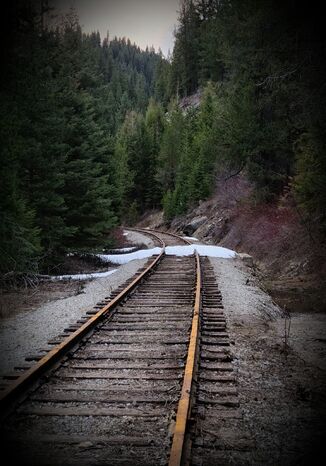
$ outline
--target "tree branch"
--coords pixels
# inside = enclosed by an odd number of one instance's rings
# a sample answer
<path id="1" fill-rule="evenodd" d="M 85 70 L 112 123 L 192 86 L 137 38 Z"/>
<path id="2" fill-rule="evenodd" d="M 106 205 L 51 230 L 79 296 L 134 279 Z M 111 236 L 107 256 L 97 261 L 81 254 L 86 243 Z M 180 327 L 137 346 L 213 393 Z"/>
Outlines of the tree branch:
<path id="1" fill-rule="evenodd" d="M 269 76 L 268 76 L 261 82 L 257 84 L 256 83 L 256 87 L 262 86 L 266 84 L 271 81 L 274 81 L 279 79 L 283 79 L 295 73 L 298 69 L 298 67 L 294 68 L 296 69 L 287 72 L 281 75 Z"/>
<path id="2" fill-rule="evenodd" d="M 234 177 L 240 174 L 245 167 L 246 163 L 244 162 L 240 168 L 239 170 L 238 170 L 234 173 L 226 177 L 223 181 L 225 182 Z"/>

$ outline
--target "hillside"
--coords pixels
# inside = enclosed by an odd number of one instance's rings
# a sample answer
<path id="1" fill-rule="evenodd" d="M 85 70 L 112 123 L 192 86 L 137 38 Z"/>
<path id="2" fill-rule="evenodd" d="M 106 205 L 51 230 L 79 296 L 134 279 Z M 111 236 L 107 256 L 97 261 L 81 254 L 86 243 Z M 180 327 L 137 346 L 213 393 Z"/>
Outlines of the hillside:
<path id="1" fill-rule="evenodd" d="M 265 287 L 280 306 L 290 311 L 325 312 L 326 294 L 324 286 L 326 275 L 325 247 L 311 226 L 303 222 L 299 211 L 290 195 L 285 195 L 275 204 L 255 204 L 252 200 L 252 187 L 245 177 L 240 175 L 227 180 L 218 182 L 214 195 L 184 215 L 177 217 L 169 223 L 164 221 L 162 212 L 150 213 L 144 216 L 138 225 L 142 227 L 169 228 L 173 231 L 195 237 L 208 244 L 218 244 L 252 256 L 255 270 Z"/>
<path id="2" fill-rule="evenodd" d="M 204 201 L 217 196 L 216 211 L 206 214 L 221 219 L 206 236 L 252 253 L 273 276 L 288 267 L 295 271 L 311 263 L 320 269 L 318 259 L 297 260 L 293 245 L 302 251 L 302 257 L 316 255 L 326 236 L 326 189 L 325 124 L 326 120 L 325 57 L 323 26 L 317 11 L 300 7 L 289 1 L 279 2 L 227 1 L 185 0 L 181 3 L 172 56 L 166 59 L 152 48 L 142 50 L 125 38 L 100 37 L 98 32 L 84 33 L 74 10 L 58 21 L 55 28 L 47 28 L 44 16 L 51 15 L 51 4 L 32 2 L 27 9 L 21 1 L 13 2 L 7 16 L 8 31 L 3 31 L 4 41 L 3 71 L 0 78 L 1 126 L 0 211 L 1 275 L 9 279 L 26 274 L 50 273 L 71 253 L 89 253 L 114 246 L 116 227 L 135 224 L 147 210 L 163 208 L 164 221 L 177 226 L 174 220 L 189 213 Z M 239 200 L 233 204 L 232 197 L 224 194 L 225 186 L 216 187 L 216 181 L 229 179 L 227 192 L 235 190 Z M 246 177 L 237 182 L 237 173 Z M 300 242 L 294 232 L 295 228 L 300 234 Z M 200 207 L 193 215 L 202 215 Z"/>

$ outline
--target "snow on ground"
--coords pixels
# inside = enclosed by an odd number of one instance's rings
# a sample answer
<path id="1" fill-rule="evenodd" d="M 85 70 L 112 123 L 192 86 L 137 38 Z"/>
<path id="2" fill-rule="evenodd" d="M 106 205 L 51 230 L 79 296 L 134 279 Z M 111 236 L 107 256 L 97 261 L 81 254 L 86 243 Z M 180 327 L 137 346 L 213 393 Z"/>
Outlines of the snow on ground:
<path id="1" fill-rule="evenodd" d="M 186 245 L 184 246 L 169 246 L 165 248 L 166 255 L 186 256 L 191 255 L 196 251 L 202 256 L 222 258 L 235 258 L 236 254 L 235 251 L 225 248 L 217 246 L 197 245 Z M 147 258 L 161 253 L 162 249 L 158 247 L 150 249 L 140 250 L 128 254 L 101 254 L 96 256 L 105 262 L 110 262 L 116 264 L 125 264 L 133 260 Z"/>
<path id="2" fill-rule="evenodd" d="M 236 258 L 236 253 L 229 249 L 217 246 L 197 245 L 187 245 L 185 246 L 169 246 L 165 248 L 166 255 L 186 256 L 191 255 L 196 251 L 202 256 L 222 258 Z M 120 265 L 129 263 L 130 261 L 148 258 L 154 255 L 158 255 L 162 252 L 162 248 L 156 247 L 155 248 L 138 250 L 128 253 L 127 251 L 134 248 L 122 248 L 122 250 L 127 252 L 120 254 L 97 254 L 96 257 L 100 258 L 102 261 Z M 110 271 L 86 274 L 66 275 L 54 276 L 50 278 L 53 280 L 82 280 L 105 277 L 114 273 L 116 269 Z"/>
<path id="3" fill-rule="evenodd" d="M 182 238 L 187 240 L 198 241 L 199 241 L 198 238 L 186 236 L 183 236 Z"/>
<path id="4" fill-rule="evenodd" d="M 53 281 L 70 280 L 86 280 L 96 278 L 104 278 L 116 272 L 118 270 L 116 269 L 115 269 L 103 272 L 92 273 L 82 274 L 62 275 L 55 276 L 51 276 L 51 280 Z"/>
<path id="5" fill-rule="evenodd" d="M 205 256 L 219 258 L 236 258 L 236 252 L 232 250 L 223 247 L 215 246 L 200 245 L 194 244 L 196 245 L 178 246 L 170 246 L 166 247 L 165 251 L 167 255 L 185 256 L 194 254 L 196 250 L 200 256 Z"/>
<path id="6" fill-rule="evenodd" d="M 200 245 L 194 244 L 196 245 L 174 246 L 169 246 L 165 248 L 166 255 L 186 256 L 194 254 L 196 250 L 200 256 L 204 256 L 220 258 L 234 258 L 238 255 L 234 251 L 223 247 L 215 246 Z M 158 255 L 162 252 L 162 248 L 157 247 L 149 249 L 144 249 L 133 251 L 133 247 L 117 249 L 114 251 L 121 251 L 121 254 L 116 253 L 112 254 L 98 254 L 95 256 L 99 258 L 104 262 L 106 262 L 120 265 L 129 263 L 130 261 L 148 258 L 154 255 Z M 102 278 L 110 275 L 118 269 L 109 270 L 109 271 L 85 274 L 65 275 L 53 276 L 50 280 L 85 280 L 95 278 Z"/>
<path id="7" fill-rule="evenodd" d="M 102 261 L 117 264 L 125 264 L 131 261 L 138 259 L 142 259 L 150 257 L 156 254 L 160 254 L 163 249 L 157 247 L 150 249 L 145 249 L 125 254 L 101 254 L 97 255 Z"/>
<path id="8" fill-rule="evenodd" d="M 129 247 L 121 248 L 112 249 L 111 251 L 115 252 L 119 253 L 117 252 L 122 252 L 122 253 L 126 252 L 130 252 L 135 250 L 136 248 L 134 245 L 133 247 Z"/>

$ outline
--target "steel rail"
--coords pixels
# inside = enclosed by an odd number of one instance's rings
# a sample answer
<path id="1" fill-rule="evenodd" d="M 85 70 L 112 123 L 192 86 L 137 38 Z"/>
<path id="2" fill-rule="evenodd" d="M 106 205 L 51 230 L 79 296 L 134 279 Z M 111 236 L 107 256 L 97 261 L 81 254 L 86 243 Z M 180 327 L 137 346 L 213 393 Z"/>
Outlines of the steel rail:
<path id="1" fill-rule="evenodd" d="M 185 372 L 181 394 L 178 405 L 175 428 L 168 466 L 179 466 L 185 462 L 186 431 L 188 418 L 190 413 L 192 392 L 192 383 L 194 378 L 196 362 L 198 354 L 199 334 L 199 325 L 201 298 L 201 272 L 199 255 L 196 251 L 196 265 L 197 273 L 196 282 L 195 301 L 190 338 L 186 363 Z"/>
<path id="2" fill-rule="evenodd" d="M 199 338 L 199 332 L 201 297 L 201 271 L 199 254 L 196 251 L 196 279 L 195 300 L 190 339 L 188 348 L 184 379 L 177 411 L 175 429 L 172 441 L 168 466 L 179 466 L 186 463 L 186 434 L 187 424 L 191 409 L 191 403 L 193 382 L 198 354 Z M 176 234 L 156 230 L 136 229 L 139 231 L 150 234 L 153 230 L 157 233 L 166 234 L 181 239 L 189 245 L 194 244 Z"/>
<path id="3" fill-rule="evenodd" d="M 148 267 L 111 301 L 105 305 L 95 314 L 91 317 L 74 332 L 51 350 L 36 363 L 32 367 L 28 369 L 4 390 L 0 394 L 0 411 L 7 409 L 7 403 L 11 402 L 19 395 L 34 381 L 61 358 L 89 332 L 116 306 L 128 295 L 130 291 L 138 285 L 145 276 L 149 274 L 152 269 L 161 261 L 165 254 L 165 242 L 153 233 L 148 233 L 160 241 L 162 248 L 161 252 Z"/>
<path id="4" fill-rule="evenodd" d="M 160 234 L 172 236 L 176 238 L 185 242 L 186 244 L 190 245 L 194 244 L 192 242 L 174 233 L 161 231 L 159 230 L 154 230 L 143 228 L 125 228 L 126 230 L 137 231 L 141 232 L 146 234 L 147 232 L 150 236 L 152 233 L 150 232 L 155 232 Z"/>
<path id="5" fill-rule="evenodd" d="M 172 236 L 190 245 L 190 241 L 176 234 L 153 230 L 130 228 L 126 228 L 126 230 L 137 231 L 151 236 L 160 242 L 162 248 L 161 252 L 148 267 L 111 301 L 100 309 L 95 315 L 91 317 L 74 332 L 39 360 L 37 363 L 27 370 L 5 390 L 0 395 L 0 411 L 7 409 L 7 403 L 12 401 L 25 390 L 28 386 L 56 363 L 73 347 L 85 336 L 116 306 L 123 300 L 160 261 L 165 256 L 165 243 L 157 234 Z M 198 253 L 196 251 L 196 277 L 195 300 L 194 308 L 191 327 L 191 331 L 182 388 L 178 404 L 175 428 L 170 453 L 169 466 L 180 466 L 185 460 L 186 432 L 188 420 L 191 408 L 192 389 L 196 363 L 198 353 L 199 317 L 201 298 L 201 277 L 200 262 Z"/>

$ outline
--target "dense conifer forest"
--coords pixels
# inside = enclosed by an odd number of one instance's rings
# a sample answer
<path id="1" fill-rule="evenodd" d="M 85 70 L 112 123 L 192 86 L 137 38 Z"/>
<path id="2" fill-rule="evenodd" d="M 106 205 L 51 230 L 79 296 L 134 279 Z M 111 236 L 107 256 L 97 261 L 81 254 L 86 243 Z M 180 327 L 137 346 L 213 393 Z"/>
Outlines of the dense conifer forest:
<path id="1" fill-rule="evenodd" d="M 217 175 L 231 176 L 242 171 L 255 186 L 255 202 L 274 203 L 287 190 L 291 191 L 296 207 L 324 238 L 326 225 L 326 88 L 325 84 L 326 50 L 321 13 L 294 1 L 216 0 L 185 0 L 180 3 L 179 20 L 173 54 L 169 59 L 151 49 L 142 50 L 125 38 L 100 37 L 98 31 L 87 35 L 83 32 L 73 11 L 51 28 L 46 26 L 47 9 L 41 8 L 42 2 L 14 1 L 6 13 L 7 30 L 2 31 L 1 113 L 0 222 L 1 274 L 46 270 L 69 252 L 95 250 L 112 245 L 112 231 L 121 223 L 132 224 L 148 209 L 163 207 L 165 218 L 169 221 L 212 194 Z M 183 97 L 199 93 L 201 105 L 184 110 L 180 105 Z"/>

